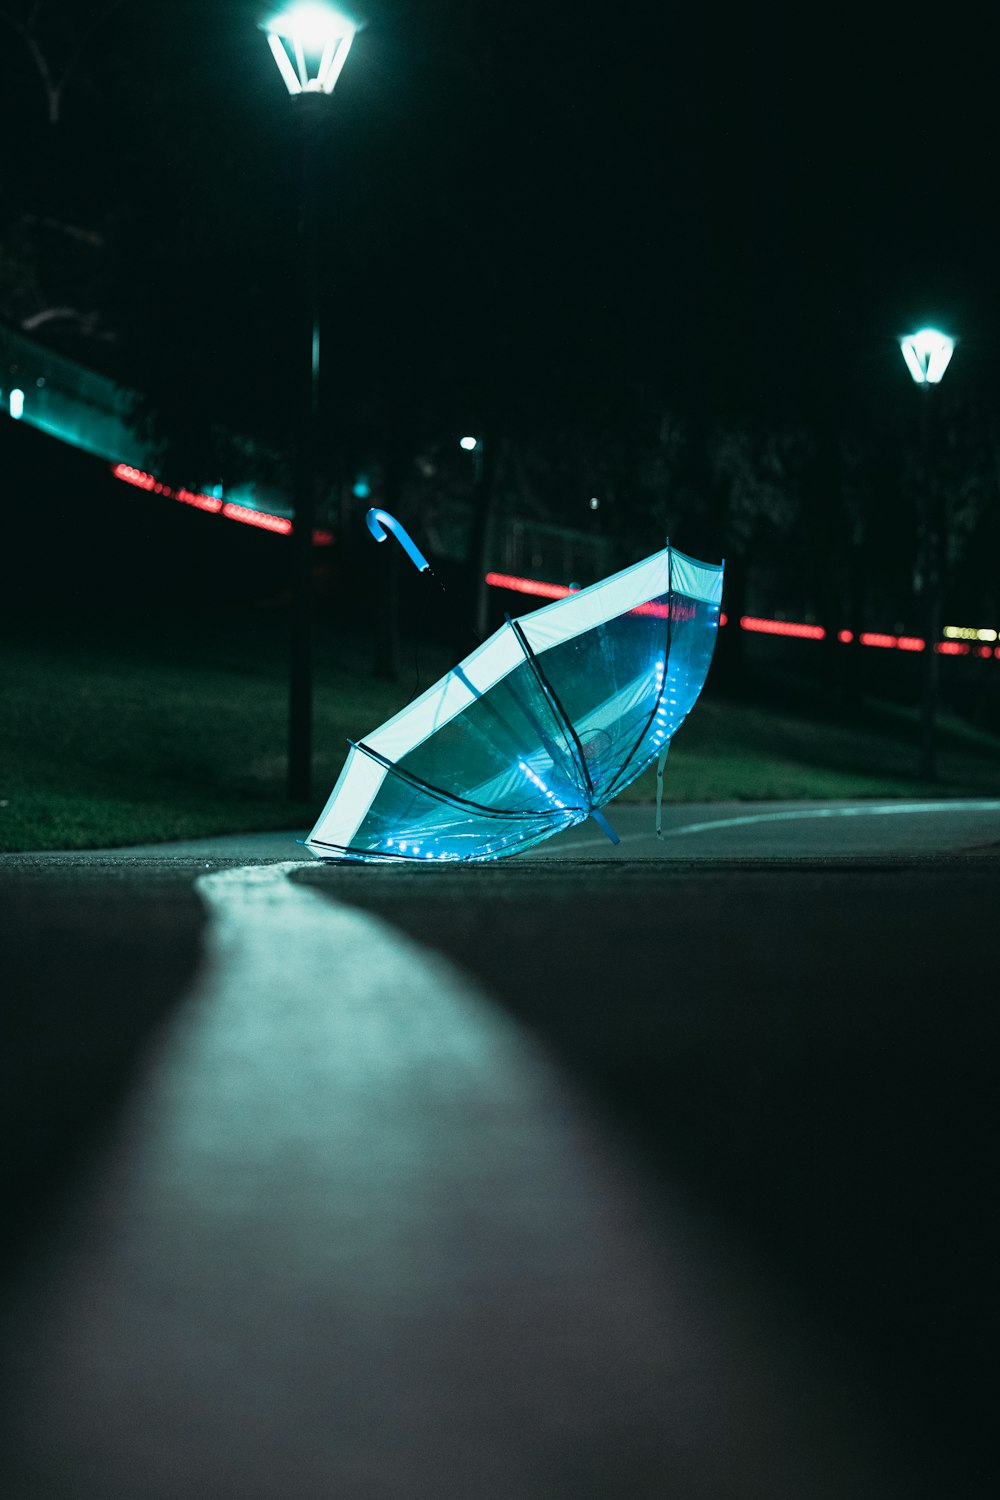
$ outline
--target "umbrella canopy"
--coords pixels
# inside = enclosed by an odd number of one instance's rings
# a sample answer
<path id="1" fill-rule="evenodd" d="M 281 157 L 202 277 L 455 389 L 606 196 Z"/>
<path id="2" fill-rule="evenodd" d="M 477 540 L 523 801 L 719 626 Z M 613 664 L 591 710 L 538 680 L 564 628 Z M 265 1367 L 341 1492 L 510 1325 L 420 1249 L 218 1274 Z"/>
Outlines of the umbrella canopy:
<path id="1" fill-rule="evenodd" d="M 599 810 L 663 754 L 703 688 L 718 631 L 723 568 L 696 561 L 668 547 L 633 566 L 502 626 L 460 664 L 382 726 L 352 747 L 329 801 L 305 843 L 321 858 L 360 861 L 404 860 L 485 861 L 516 854 L 591 816 L 617 841 Z"/>

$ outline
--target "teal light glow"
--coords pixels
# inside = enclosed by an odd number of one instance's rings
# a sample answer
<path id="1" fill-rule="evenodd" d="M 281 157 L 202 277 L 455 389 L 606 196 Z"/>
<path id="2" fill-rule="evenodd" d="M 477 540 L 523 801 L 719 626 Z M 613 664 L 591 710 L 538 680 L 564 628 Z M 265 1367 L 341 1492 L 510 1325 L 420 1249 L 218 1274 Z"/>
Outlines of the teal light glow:
<path id="1" fill-rule="evenodd" d="M 332 93 L 352 45 L 357 28 L 355 23 L 331 7 L 314 0 L 302 0 L 263 24 L 272 53 L 289 93 Z"/>
<path id="2" fill-rule="evenodd" d="M 18 388 L 14 388 L 10 390 L 9 399 L 9 412 L 12 419 L 20 420 L 23 414 L 24 406 L 24 394 L 22 390 Z"/>
<path id="3" fill-rule="evenodd" d="M 352 492 L 354 496 L 360 499 L 365 499 L 369 497 L 371 493 L 371 487 L 367 476 L 363 474 L 358 476 L 352 488 Z"/>
<path id="4" fill-rule="evenodd" d="M 916 384 L 936 384 L 940 382 L 953 354 L 955 342 L 951 337 L 935 329 L 925 328 L 900 339 L 900 347 L 907 367 Z"/>

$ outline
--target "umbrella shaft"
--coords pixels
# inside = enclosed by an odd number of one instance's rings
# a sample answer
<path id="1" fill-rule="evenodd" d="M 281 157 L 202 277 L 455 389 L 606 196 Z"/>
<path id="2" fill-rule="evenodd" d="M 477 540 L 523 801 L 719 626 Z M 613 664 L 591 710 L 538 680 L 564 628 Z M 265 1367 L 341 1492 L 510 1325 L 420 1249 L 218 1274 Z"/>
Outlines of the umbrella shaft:
<path id="1" fill-rule="evenodd" d="M 595 808 L 590 811 L 590 816 L 597 824 L 614 845 L 618 845 L 620 841 L 619 837 L 601 811 Z"/>

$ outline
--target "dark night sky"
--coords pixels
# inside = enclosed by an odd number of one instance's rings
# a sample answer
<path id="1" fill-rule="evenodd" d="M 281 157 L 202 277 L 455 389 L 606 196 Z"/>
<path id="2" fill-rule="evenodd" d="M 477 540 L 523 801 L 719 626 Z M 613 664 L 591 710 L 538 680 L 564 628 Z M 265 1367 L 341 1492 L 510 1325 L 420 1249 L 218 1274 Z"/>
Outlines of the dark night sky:
<path id="1" fill-rule="evenodd" d="M 422 401 L 455 411 L 492 405 L 523 416 L 596 411 L 625 399 L 636 380 L 673 405 L 800 414 L 849 390 L 875 401 L 906 378 L 893 336 L 918 321 L 937 319 L 963 337 L 960 364 L 991 388 L 1000 364 L 991 53 L 985 34 L 950 6 L 931 26 L 914 12 L 770 7 L 491 3 L 462 0 L 373 0 L 333 101 L 324 166 L 326 321 L 339 375 L 331 400 Z M 141 380 L 151 358 L 186 373 L 194 399 L 281 404 L 295 304 L 291 225 L 295 178 L 290 106 L 256 23 L 260 5 L 129 0 L 66 95 L 61 167 L 81 218 L 111 214 L 116 227 L 115 297 L 120 356 Z M 13 37 L 4 34 L 0 66 L 4 138 L 24 143 L 6 181 L 5 213 L 43 189 L 51 158 L 37 81 Z"/>

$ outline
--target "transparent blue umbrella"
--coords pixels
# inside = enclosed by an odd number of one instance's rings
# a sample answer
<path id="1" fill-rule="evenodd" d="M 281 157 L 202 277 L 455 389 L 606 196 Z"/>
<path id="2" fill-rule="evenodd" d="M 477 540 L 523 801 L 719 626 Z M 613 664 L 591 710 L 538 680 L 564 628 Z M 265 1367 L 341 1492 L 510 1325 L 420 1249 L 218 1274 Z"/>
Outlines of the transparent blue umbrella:
<path id="1" fill-rule="evenodd" d="M 669 546 L 629 568 L 504 625 L 416 700 L 350 748 L 342 773 L 306 844 L 320 858 L 351 861 L 488 861 L 522 852 L 558 832 L 592 817 L 614 843 L 619 842 L 601 809 L 656 761 L 660 779 L 670 740 L 690 712 L 706 679 L 718 631 L 723 568 L 693 560 Z M 426 571 L 427 562 L 398 523 L 382 511 L 369 513 L 369 525 L 377 536 L 382 522 L 395 532 L 418 567 Z"/>

